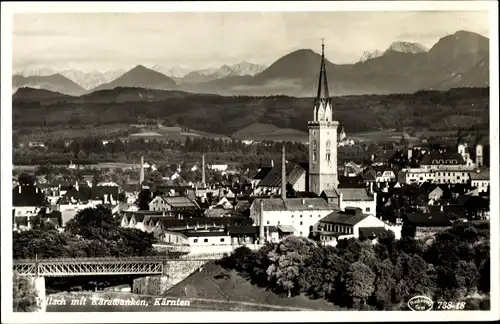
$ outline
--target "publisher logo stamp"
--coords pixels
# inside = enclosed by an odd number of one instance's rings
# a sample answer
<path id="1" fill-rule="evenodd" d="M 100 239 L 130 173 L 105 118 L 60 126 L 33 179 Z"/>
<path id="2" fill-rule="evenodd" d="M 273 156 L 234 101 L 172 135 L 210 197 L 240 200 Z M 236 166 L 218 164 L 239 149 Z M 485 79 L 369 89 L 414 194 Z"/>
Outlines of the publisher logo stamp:
<path id="1" fill-rule="evenodd" d="M 423 296 L 415 296 L 408 301 L 408 307 L 413 311 L 430 311 L 433 307 L 434 303 L 429 297 Z"/>

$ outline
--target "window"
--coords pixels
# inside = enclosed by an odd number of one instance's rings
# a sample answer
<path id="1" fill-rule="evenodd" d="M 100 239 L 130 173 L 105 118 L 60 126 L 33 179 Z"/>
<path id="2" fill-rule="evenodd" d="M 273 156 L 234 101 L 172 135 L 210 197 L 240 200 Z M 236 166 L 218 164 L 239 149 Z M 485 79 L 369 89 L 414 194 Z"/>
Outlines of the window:
<path id="1" fill-rule="evenodd" d="M 267 221 L 267 225 L 271 224 L 270 223 L 270 221 Z"/>
<path id="2" fill-rule="evenodd" d="M 370 207 L 366 207 L 366 212 L 370 212 Z"/>
<path id="3" fill-rule="evenodd" d="M 222 238 L 221 237 L 220 242 L 224 242 L 224 238 Z"/>
<path id="4" fill-rule="evenodd" d="M 313 162 L 316 162 L 316 152 L 313 152 Z"/>
<path id="5" fill-rule="evenodd" d="M 280 225 L 280 221 L 278 221 L 277 224 Z"/>
<path id="6" fill-rule="evenodd" d="M 208 238 L 205 238 L 204 241 L 206 244 L 208 242 Z"/>
<path id="7" fill-rule="evenodd" d="M 300 218 L 302 218 L 302 215 L 300 215 Z"/>
<path id="8" fill-rule="evenodd" d="M 198 239 L 194 239 L 193 242 L 196 243 L 198 242 Z"/>
<path id="9" fill-rule="evenodd" d="M 303 222 L 301 220 L 300 225 L 303 225 Z"/>
<path id="10" fill-rule="evenodd" d="M 314 215 L 310 215 L 311 219 L 313 216 Z"/>
<path id="11" fill-rule="evenodd" d="M 329 162 L 330 162 L 330 153 L 326 153 L 326 161 Z"/>
<path id="12" fill-rule="evenodd" d="M 302 236 L 303 232 L 300 232 L 300 236 Z"/>

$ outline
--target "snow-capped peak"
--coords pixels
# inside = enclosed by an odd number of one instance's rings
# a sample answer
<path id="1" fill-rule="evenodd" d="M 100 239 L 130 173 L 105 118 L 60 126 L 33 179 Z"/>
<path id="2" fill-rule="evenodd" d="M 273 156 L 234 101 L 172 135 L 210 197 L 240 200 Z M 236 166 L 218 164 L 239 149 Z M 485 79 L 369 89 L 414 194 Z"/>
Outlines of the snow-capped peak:
<path id="1" fill-rule="evenodd" d="M 387 48 L 386 52 L 391 51 L 393 51 L 405 53 L 414 53 L 412 54 L 418 53 L 427 52 L 428 50 L 425 46 L 419 43 L 415 43 L 402 41 L 395 41 Z"/>

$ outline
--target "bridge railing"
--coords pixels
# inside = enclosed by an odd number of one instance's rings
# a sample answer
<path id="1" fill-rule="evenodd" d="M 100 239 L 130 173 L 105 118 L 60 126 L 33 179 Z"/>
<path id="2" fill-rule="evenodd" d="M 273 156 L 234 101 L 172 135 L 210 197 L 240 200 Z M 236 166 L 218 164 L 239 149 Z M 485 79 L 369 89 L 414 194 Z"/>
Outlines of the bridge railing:
<path id="1" fill-rule="evenodd" d="M 170 256 L 150 256 L 128 257 L 95 257 L 73 258 L 58 258 L 36 259 L 14 259 L 13 264 L 29 264 L 38 263 L 38 264 L 45 263 L 76 263 L 99 262 L 105 263 L 108 262 L 149 262 L 172 261 L 178 260 L 180 261 L 197 260 L 201 260 L 220 255 L 219 254 L 212 254 L 197 255 L 177 256 L 174 257 Z"/>

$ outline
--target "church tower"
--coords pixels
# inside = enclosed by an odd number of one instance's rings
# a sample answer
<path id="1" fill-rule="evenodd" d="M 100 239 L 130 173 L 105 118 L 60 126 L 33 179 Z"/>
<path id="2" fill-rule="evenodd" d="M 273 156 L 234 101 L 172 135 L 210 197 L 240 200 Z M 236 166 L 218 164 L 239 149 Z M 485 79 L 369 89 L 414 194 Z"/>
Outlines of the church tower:
<path id="1" fill-rule="evenodd" d="M 321 64 L 317 95 L 314 100 L 313 113 L 313 120 L 308 122 L 309 134 L 309 191 L 320 195 L 324 189 L 338 189 L 337 161 L 337 130 L 339 122 L 333 120 L 333 114 L 332 101 L 329 95 L 325 60 L 324 53 L 324 45 L 322 42 L 322 51 Z"/>

